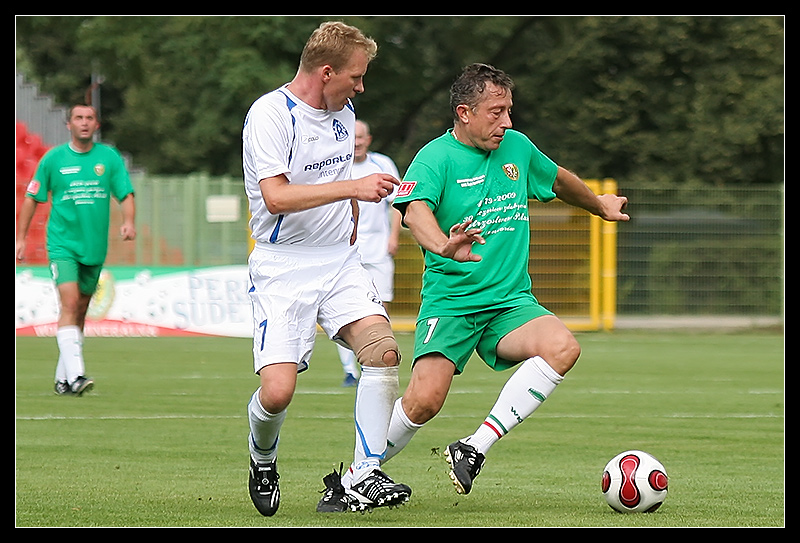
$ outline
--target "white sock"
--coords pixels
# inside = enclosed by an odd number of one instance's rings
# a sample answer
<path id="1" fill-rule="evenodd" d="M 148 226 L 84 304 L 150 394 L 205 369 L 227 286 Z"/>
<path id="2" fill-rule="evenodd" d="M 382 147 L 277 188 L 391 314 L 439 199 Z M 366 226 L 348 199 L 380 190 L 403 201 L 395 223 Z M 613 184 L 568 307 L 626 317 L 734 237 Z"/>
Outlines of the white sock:
<path id="1" fill-rule="evenodd" d="M 405 413 L 401 403 L 402 398 L 398 398 L 395 403 L 393 408 L 392 417 L 389 425 L 387 437 L 387 449 L 383 464 L 400 452 L 410 441 L 415 434 L 425 424 L 417 424 L 411 421 Z"/>
<path id="2" fill-rule="evenodd" d="M 353 351 L 338 344 L 336 345 L 344 372 L 357 378 L 359 377 L 359 370 L 355 355 Z"/>
<path id="3" fill-rule="evenodd" d="M 357 483 L 379 466 L 386 452 L 388 427 L 392 414 L 393 406 L 398 394 L 399 382 L 397 366 L 381 368 L 363 366 L 361 370 L 361 374 L 356 391 L 355 410 L 356 441 L 354 461 L 351 467 L 353 472 L 353 482 Z"/>
<path id="4" fill-rule="evenodd" d="M 285 419 L 287 411 L 285 410 L 277 414 L 273 414 L 266 411 L 259 400 L 260 388 L 253 394 L 248 405 L 248 414 L 250 431 L 249 438 L 249 451 L 254 460 L 259 463 L 272 462 L 277 456 L 280 430 Z"/>
<path id="5" fill-rule="evenodd" d="M 482 424 L 473 435 L 462 441 L 476 448 L 478 452 L 485 455 L 491 446 L 534 412 L 554 390 L 563 379 L 545 360 L 537 356 L 523 362 L 506 383 L 501 391 L 495 404 Z"/>
<path id="6" fill-rule="evenodd" d="M 387 435 L 387 446 L 385 455 L 380 464 L 384 464 L 403 449 L 415 434 L 423 425 L 418 425 L 409 420 L 402 407 L 401 398 L 398 398 L 394 404 Z M 353 484 L 353 466 L 342 475 L 342 483 L 345 488 L 350 488 Z"/>
<path id="7" fill-rule="evenodd" d="M 55 374 L 55 382 L 67 382 L 67 377 L 65 364 L 60 349 L 59 350 L 59 354 Z"/>
<path id="8" fill-rule="evenodd" d="M 69 382 L 68 378 L 67 373 L 66 365 L 60 348 L 59 349 L 59 355 L 56 368 L 55 378 L 55 382 Z M 84 341 L 84 336 L 83 332 L 79 330 L 78 337 L 79 342 L 82 354 L 82 349 Z"/>
<path id="9" fill-rule="evenodd" d="M 84 375 L 85 371 L 82 349 L 82 334 L 77 326 L 71 325 L 58 328 L 56 338 L 59 350 L 59 359 L 56 370 L 56 380 L 65 380 L 71 384 L 79 377 Z"/>

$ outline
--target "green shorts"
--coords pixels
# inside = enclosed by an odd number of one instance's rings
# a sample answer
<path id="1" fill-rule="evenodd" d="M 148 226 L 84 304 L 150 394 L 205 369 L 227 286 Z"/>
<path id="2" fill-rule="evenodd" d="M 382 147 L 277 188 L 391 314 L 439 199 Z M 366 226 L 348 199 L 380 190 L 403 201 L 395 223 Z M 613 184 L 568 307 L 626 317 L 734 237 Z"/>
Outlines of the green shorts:
<path id="1" fill-rule="evenodd" d="M 453 362 L 456 367 L 456 375 L 461 373 L 475 351 L 489 367 L 496 371 L 502 371 L 512 367 L 522 361 L 512 361 L 503 359 L 497 356 L 496 347 L 502 337 L 533 319 L 552 313 L 537 303 L 533 303 L 516 307 L 482 312 L 465 316 L 452 316 L 421 319 L 416 323 L 414 360 L 426 354 L 439 353 Z"/>
<path id="2" fill-rule="evenodd" d="M 90 295 L 96 291 L 102 269 L 102 265 L 90 266 L 84 265 L 72 260 L 63 260 L 54 260 L 50 262 L 50 269 L 51 275 L 57 286 L 58 285 L 70 282 L 77 282 L 81 294 Z"/>

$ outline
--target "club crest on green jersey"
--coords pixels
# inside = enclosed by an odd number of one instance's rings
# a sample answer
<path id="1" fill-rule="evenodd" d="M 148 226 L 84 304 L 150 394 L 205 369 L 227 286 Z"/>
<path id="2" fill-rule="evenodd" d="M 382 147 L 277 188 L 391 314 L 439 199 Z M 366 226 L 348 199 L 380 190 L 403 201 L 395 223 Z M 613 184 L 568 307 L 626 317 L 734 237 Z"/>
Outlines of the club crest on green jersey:
<path id="1" fill-rule="evenodd" d="M 503 170 L 507 177 L 514 181 L 519 180 L 519 170 L 516 165 L 512 163 L 507 164 L 503 165 Z"/>

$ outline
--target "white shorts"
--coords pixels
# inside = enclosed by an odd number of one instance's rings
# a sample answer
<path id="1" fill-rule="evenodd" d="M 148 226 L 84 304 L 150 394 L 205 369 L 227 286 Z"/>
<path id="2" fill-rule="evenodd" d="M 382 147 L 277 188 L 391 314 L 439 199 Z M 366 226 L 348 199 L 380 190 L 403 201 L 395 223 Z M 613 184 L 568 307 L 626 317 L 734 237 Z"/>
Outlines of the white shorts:
<path id="1" fill-rule="evenodd" d="M 317 323 L 331 339 L 335 339 L 343 326 L 372 315 L 388 316 L 370 275 L 362 265 L 356 249 L 348 244 L 331 247 L 305 247 L 258 244 L 249 257 L 250 286 L 249 291 L 253 313 L 253 352 L 255 373 L 268 364 L 294 362 L 298 364 L 298 373 L 307 368 L 313 350 Z"/>
<path id="2" fill-rule="evenodd" d="M 393 257 L 388 256 L 379 262 L 364 262 L 364 266 L 370 274 L 383 302 L 390 302 L 393 300 L 394 288 L 394 262 Z"/>

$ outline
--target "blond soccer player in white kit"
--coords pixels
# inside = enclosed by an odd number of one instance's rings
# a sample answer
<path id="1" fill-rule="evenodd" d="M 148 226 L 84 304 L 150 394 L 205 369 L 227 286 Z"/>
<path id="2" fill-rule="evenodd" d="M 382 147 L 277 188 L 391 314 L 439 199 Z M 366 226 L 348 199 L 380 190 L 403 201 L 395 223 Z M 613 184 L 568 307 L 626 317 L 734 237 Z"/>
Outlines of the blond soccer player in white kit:
<path id="1" fill-rule="evenodd" d="M 380 297 L 385 307 L 394 300 L 394 257 L 398 248 L 401 223 L 400 213 L 392 206 L 395 194 L 394 192 L 379 202 L 359 202 L 359 213 L 357 223 L 357 237 L 356 244 L 364 266 L 370 274 Z M 400 175 L 393 160 L 386 155 L 369 150 L 372 140 L 368 123 L 357 119 L 355 133 L 355 144 L 352 177 L 359 178 L 375 173 L 387 173 L 399 179 Z M 340 359 L 344 372 L 343 386 L 356 386 L 359 375 L 358 363 L 352 350 L 337 344 Z"/>
<path id="2" fill-rule="evenodd" d="M 297 74 L 290 83 L 257 99 L 248 111 L 243 128 L 243 170 L 252 219 L 250 225 L 256 245 L 249 259 L 250 293 L 253 310 L 253 359 L 261 383 L 248 404 L 250 466 L 249 493 L 258 512 L 271 517 L 278 509 L 280 497 L 277 462 L 280 431 L 300 373 L 308 367 L 318 323 L 331 339 L 344 342 L 355 352 L 362 369 L 355 404 L 356 445 L 352 469 L 352 487 L 345 491 L 336 472 L 324 478 L 326 490 L 316 509 L 324 513 L 397 505 L 409 500 L 411 489 L 395 483 L 378 468 L 386 447 L 386 435 L 394 401 L 397 396 L 400 355 L 386 313 L 354 246 L 354 208 L 356 200 L 378 202 L 392 193 L 399 180 L 389 175 L 377 174 L 358 179 L 350 178 L 356 117 L 350 99 L 364 90 L 363 78 L 378 46 L 356 28 L 339 23 L 323 23 L 311 36 L 303 49 Z"/>

